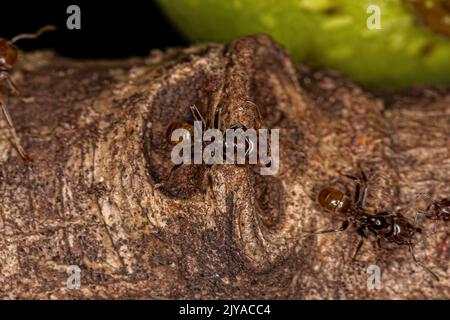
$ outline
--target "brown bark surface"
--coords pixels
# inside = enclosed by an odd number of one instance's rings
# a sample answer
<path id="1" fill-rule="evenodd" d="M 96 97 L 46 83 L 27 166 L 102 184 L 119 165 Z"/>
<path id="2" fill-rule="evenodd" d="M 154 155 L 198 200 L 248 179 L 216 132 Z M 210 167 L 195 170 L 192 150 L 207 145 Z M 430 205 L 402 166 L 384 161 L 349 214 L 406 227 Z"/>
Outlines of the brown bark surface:
<path id="1" fill-rule="evenodd" d="M 359 164 L 370 177 L 368 211 L 399 210 L 412 221 L 416 213 L 416 195 L 426 191 L 436 200 L 450 195 L 450 90 L 419 89 L 407 95 L 391 95 L 383 99 L 368 92 L 331 70 L 314 71 L 305 66 L 294 67 L 283 49 L 264 35 L 239 39 L 226 46 L 211 44 L 163 53 L 154 51 L 146 60 L 136 58 L 125 61 L 76 61 L 45 52 L 26 53 L 12 75 L 22 90 L 22 97 L 9 97 L 9 107 L 22 143 L 33 159 L 31 163 L 23 162 L 9 143 L 6 123 L 2 119 L 0 135 L 0 298 L 238 298 L 311 299 L 396 298 L 450 298 L 448 224 L 434 223 L 419 219 L 425 235 L 415 247 L 417 256 L 441 278 L 438 282 L 413 262 L 407 248 L 387 245 L 377 252 L 369 241 L 365 243 L 356 262 L 351 263 L 351 256 L 359 239 L 354 230 L 311 237 L 304 236 L 307 231 L 340 224 L 343 218 L 322 210 L 314 199 L 322 186 L 331 185 L 352 192 L 354 184 L 340 174 L 356 174 Z M 254 166 L 222 165 L 205 166 L 184 165 L 174 170 L 164 133 L 169 124 L 176 120 L 193 120 L 188 107 L 194 103 L 208 120 L 219 107 L 222 111 L 222 129 L 239 122 L 249 128 L 280 128 L 280 170 L 276 176 L 262 176 Z M 382 289 L 368 290 L 366 268 L 377 263 L 382 271 Z M 70 264 L 81 267 L 81 289 L 66 289 L 67 268 Z"/>

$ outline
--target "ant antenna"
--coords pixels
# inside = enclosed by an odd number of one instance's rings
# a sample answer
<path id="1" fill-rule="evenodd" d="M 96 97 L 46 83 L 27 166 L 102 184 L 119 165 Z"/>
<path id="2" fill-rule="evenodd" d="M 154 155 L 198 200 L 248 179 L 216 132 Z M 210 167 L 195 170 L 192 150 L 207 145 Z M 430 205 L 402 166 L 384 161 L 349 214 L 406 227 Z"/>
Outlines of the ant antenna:
<path id="1" fill-rule="evenodd" d="M 418 193 L 416 197 L 416 203 L 418 199 L 423 199 L 427 201 L 426 206 L 427 204 L 427 209 L 425 210 L 419 209 L 421 208 L 416 208 L 417 210 L 414 220 L 414 227 L 416 226 L 417 220 L 419 215 L 427 216 L 427 211 L 429 206 L 433 201 L 433 200 L 429 193 L 421 192 L 422 193 Z M 434 228 L 432 234 L 435 235 L 436 235 L 437 231 L 437 227 L 438 221 L 434 221 Z"/>
<path id="2" fill-rule="evenodd" d="M 440 280 L 438 276 L 429 268 L 426 266 L 421 262 L 417 260 L 415 256 L 413 247 L 411 243 L 410 242 L 409 247 L 409 248 L 412 258 L 416 265 L 420 266 L 421 267 L 429 273 L 438 281 Z M 419 193 L 421 194 L 418 194 L 416 200 L 420 197 L 431 199 L 431 198 L 428 194 L 424 193 Z M 421 210 L 418 210 L 418 211 L 415 216 L 414 221 L 413 227 L 416 228 L 417 222 L 417 218 Z M 419 242 L 419 243 L 424 241 L 427 237 L 424 236 Z M 418 244 L 417 242 L 416 245 Z"/>
<path id="3" fill-rule="evenodd" d="M 316 235 L 328 233 L 336 233 L 345 231 L 350 225 L 348 221 L 346 220 L 345 219 L 340 227 L 328 227 L 322 228 L 315 230 L 311 231 L 307 231 L 303 232 L 304 234 L 302 238 L 305 238 Z"/>
<path id="4" fill-rule="evenodd" d="M 8 138 L 18 153 L 21 157 L 23 159 L 27 161 L 31 161 L 31 159 L 25 151 L 21 145 L 19 141 L 20 141 L 16 134 L 12 119 L 7 108 L 5 104 L 1 103 L 1 100 L 0 102 L 2 111 L 8 124 L 12 130 L 12 134 L 14 141 L 11 140 L 11 138 Z"/>
<path id="5" fill-rule="evenodd" d="M 46 32 L 53 31 L 57 30 L 55 29 L 57 28 L 53 25 L 46 25 L 38 30 L 37 32 L 30 34 L 21 34 L 14 37 L 11 41 L 11 43 L 15 43 L 18 41 L 26 39 L 33 39 L 37 38 L 42 34 Z"/>
<path id="6" fill-rule="evenodd" d="M 420 266 L 421 267 L 428 272 L 438 281 L 440 280 L 438 276 L 430 269 L 421 262 L 416 259 L 414 252 L 414 250 L 411 244 L 409 244 L 409 248 L 412 258 L 416 265 Z"/>
<path id="7" fill-rule="evenodd" d="M 196 106 L 197 105 L 191 105 L 190 108 L 195 120 L 197 121 L 201 121 L 204 127 L 206 127 L 206 123 L 200 112 Z"/>

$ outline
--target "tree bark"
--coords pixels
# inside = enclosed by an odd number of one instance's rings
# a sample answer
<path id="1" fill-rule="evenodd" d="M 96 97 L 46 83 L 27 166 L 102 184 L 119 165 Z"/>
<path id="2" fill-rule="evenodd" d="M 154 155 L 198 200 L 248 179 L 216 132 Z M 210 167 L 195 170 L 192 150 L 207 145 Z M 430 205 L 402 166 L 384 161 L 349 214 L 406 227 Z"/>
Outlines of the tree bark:
<path id="1" fill-rule="evenodd" d="M 369 177 L 368 211 L 399 210 L 413 222 L 417 209 L 417 193 L 429 193 L 434 200 L 450 196 L 450 91 L 421 88 L 407 94 L 376 95 L 362 89 L 333 70 L 313 70 L 306 66 L 293 66 L 286 51 L 267 37 L 262 35 L 238 39 L 228 45 L 209 44 L 163 52 L 153 51 L 147 59 L 134 58 L 122 61 L 77 61 L 42 52 L 24 54 L 18 67 L 12 75 L 22 90 L 22 97 L 10 96 L 8 105 L 22 143 L 34 161 L 23 162 L 9 143 L 6 122 L 1 122 L 0 144 L 0 296 L 4 298 L 210 298 L 299 299 L 450 298 L 448 224 L 417 219 L 424 233 L 415 247 L 416 257 L 441 277 L 438 282 L 412 261 L 407 247 L 387 245 L 376 251 L 369 241 L 364 244 L 356 262 L 350 261 L 359 238 L 354 230 L 308 237 L 308 231 L 340 225 L 343 218 L 322 209 L 314 199 L 322 186 L 333 186 L 352 193 L 354 185 L 341 174 L 357 174 L 359 165 Z M 238 122 L 248 128 L 280 128 L 280 171 L 274 176 L 262 176 L 254 165 L 184 165 L 176 169 L 170 159 L 170 146 L 165 139 L 166 128 L 175 120 L 192 120 L 189 105 L 195 105 L 210 123 L 216 110 L 221 109 L 222 129 Z M 367 289 L 368 266 L 377 264 L 382 270 L 381 289 Z M 80 289 L 69 289 L 67 267 L 77 265 L 81 271 Z"/>

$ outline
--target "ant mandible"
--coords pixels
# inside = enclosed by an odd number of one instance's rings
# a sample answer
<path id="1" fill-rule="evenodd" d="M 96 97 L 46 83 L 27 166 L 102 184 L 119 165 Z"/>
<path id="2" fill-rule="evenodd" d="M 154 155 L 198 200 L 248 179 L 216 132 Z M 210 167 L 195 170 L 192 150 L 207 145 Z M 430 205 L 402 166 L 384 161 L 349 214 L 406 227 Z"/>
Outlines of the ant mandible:
<path id="1" fill-rule="evenodd" d="M 11 77 L 10 73 L 17 61 L 19 50 L 14 44 L 20 40 L 29 39 L 34 39 L 38 37 L 43 33 L 48 31 L 52 31 L 56 29 L 54 25 L 47 25 L 38 30 L 36 33 L 30 34 L 20 34 L 9 40 L 0 37 L 0 82 L 4 81 L 12 93 L 16 95 L 20 95 L 20 90 Z M 22 147 L 16 134 L 12 119 L 9 113 L 5 103 L 0 96 L 0 103 L 3 114 L 13 134 L 14 141 L 11 142 L 23 160 L 31 161 L 31 159 Z"/>
<path id="2" fill-rule="evenodd" d="M 320 191 L 318 195 L 318 201 L 321 206 L 329 211 L 343 215 L 345 219 L 340 228 L 329 228 L 310 233 L 311 234 L 319 234 L 344 231 L 350 226 L 354 227 L 361 238 L 352 259 L 354 261 L 365 240 L 371 235 L 375 237 L 375 245 L 380 248 L 382 241 L 399 245 L 407 245 L 411 254 L 413 261 L 427 271 L 437 280 L 439 280 L 436 274 L 416 259 L 413 248 L 413 240 L 416 233 L 422 233 L 421 229 L 416 227 L 405 218 L 401 213 L 388 211 L 378 212 L 371 214 L 366 212 L 365 205 L 368 194 L 367 178 L 364 172 L 360 169 L 360 177 L 345 175 L 347 177 L 355 181 L 356 184 L 353 199 L 343 192 L 332 188 L 325 188 Z"/>

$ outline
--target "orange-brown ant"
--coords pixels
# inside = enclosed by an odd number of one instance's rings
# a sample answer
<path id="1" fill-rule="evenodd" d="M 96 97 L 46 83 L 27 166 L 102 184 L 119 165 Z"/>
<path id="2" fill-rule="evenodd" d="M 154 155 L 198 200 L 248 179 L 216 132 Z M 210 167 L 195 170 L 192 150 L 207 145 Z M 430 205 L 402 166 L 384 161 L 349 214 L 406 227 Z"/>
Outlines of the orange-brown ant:
<path id="1" fill-rule="evenodd" d="M 194 126 L 186 121 L 177 121 L 170 123 L 166 131 L 165 136 L 167 142 L 172 145 L 175 145 L 183 141 L 183 139 L 190 139 L 192 144 L 194 143 Z M 217 109 L 214 115 L 214 119 L 211 121 L 211 125 L 208 126 L 198 108 L 194 105 L 189 107 L 193 115 L 195 121 L 201 122 L 202 126 L 202 132 L 209 128 L 216 129 L 220 129 L 221 124 L 220 109 Z M 172 140 L 172 133 L 177 129 L 186 129 L 186 136 L 182 136 L 175 140 Z M 246 144 L 245 149 L 245 155 L 249 154 L 254 148 L 253 143 L 246 136 L 245 141 Z M 238 124 L 233 124 L 228 129 L 232 130 L 236 130 L 240 129 L 243 131 L 247 130 L 245 126 Z M 224 151 L 224 156 L 226 154 Z"/>
<path id="2" fill-rule="evenodd" d="M 167 142 L 172 145 L 175 145 L 179 143 L 184 139 L 190 139 L 193 144 L 194 129 L 193 125 L 185 121 L 176 121 L 171 123 L 168 127 L 166 131 L 165 137 Z M 192 105 L 190 109 L 193 115 L 195 121 L 198 121 L 202 123 L 202 130 L 206 130 L 206 123 L 200 112 L 196 106 Z M 186 129 L 189 136 L 183 136 L 176 140 L 172 140 L 172 133 L 177 129 Z"/>
<path id="3" fill-rule="evenodd" d="M 328 228 L 309 233 L 309 235 L 344 231 L 350 226 L 354 227 L 361 239 L 352 258 L 354 261 L 365 240 L 372 236 L 375 238 L 374 242 L 376 246 L 380 248 L 382 241 L 399 245 L 407 245 L 411 254 L 413 261 L 427 271 L 437 280 L 439 280 L 436 274 L 416 259 L 413 248 L 413 240 L 416 233 L 422 233 L 421 229 L 417 227 L 407 219 L 399 212 L 386 211 L 369 214 L 365 208 L 365 204 L 368 194 L 367 177 L 361 169 L 360 177 L 346 176 L 354 180 L 356 184 L 353 199 L 342 191 L 328 187 L 321 190 L 318 195 L 318 201 L 321 206 L 329 211 L 343 215 L 345 219 L 341 226 L 337 228 Z"/>
<path id="4" fill-rule="evenodd" d="M 20 95 L 20 91 L 18 87 L 10 76 L 10 73 L 17 61 L 19 50 L 14 44 L 20 40 L 29 39 L 34 39 L 38 37 L 43 33 L 48 31 L 52 31 L 56 29 L 53 25 L 47 25 L 40 29 L 36 33 L 30 34 L 21 34 L 16 36 L 10 40 L 0 38 L 0 82 L 4 81 L 12 93 L 16 95 Z M 3 114 L 12 132 L 13 138 L 11 142 L 23 160 L 32 160 L 21 145 L 19 139 L 16 134 L 14 125 L 5 103 L 0 96 L 0 103 Z"/>

